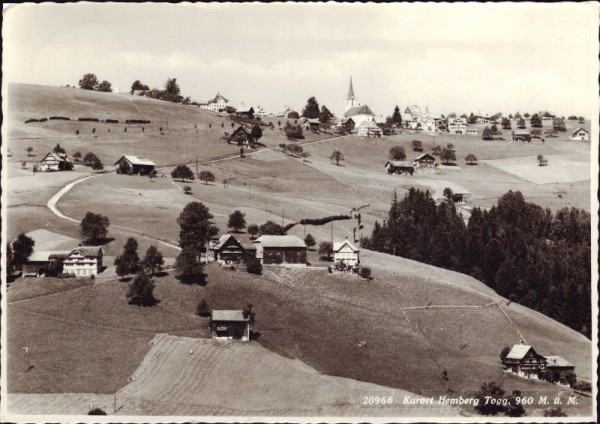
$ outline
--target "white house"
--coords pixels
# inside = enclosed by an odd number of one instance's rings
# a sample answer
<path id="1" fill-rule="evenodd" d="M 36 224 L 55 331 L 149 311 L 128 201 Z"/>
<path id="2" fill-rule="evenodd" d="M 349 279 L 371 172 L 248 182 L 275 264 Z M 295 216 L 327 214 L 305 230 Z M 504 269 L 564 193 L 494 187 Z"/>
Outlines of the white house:
<path id="1" fill-rule="evenodd" d="M 488 124 L 491 122 L 491 118 L 489 115 L 487 111 L 479 110 L 476 123 L 481 124 Z"/>
<path id="2" fill-rule="evenodd" d="M 213 99 L 208 100 L 205 106 L 201 104 L 201 108 L 213 111 L 214 112 L 218 112 L 224 110 L 227 105 L 230 101 L 227 99 L 222 95 L 218 92 Z"/>
<path id="3" fill-rule="evenodd" d="M 349 90 L 345 104 L 345 111 L 343 115 L 344 118 L 349 118 L 351 117 L 354 122 L 356 127 L 358 127 L 365 121 L 375 121 L 375 115 L 371 109 L 366 105 L 360 105 L 357 101 L 353 91 L 352 78 L 350 78 L 350 83 Z"/>
<path id="4" fill-rule="evenodd" d="M 571 134 L 573 135 L 569 138 L 572 140 L 589 140 L 589 132 L 583 128 L 578 128 Z"/>
<path id="5" fill-rule="evenodd" d="M 351 242 L 346 239 L 345 241 L 341 242 L 335 242 L 333 246 L 334 263 L 339 263 L 343 264 L 347 267 L 356 267 L 360 264 L 359 255 L 360 249 L 352 244 Z"/>
<path id="6" fill-rule="evenodd" d="M 63 264 L 63 273 L 67 273 L 74 274 L 78 277 L 88 277 L 97 275 L 101 270 L 102 266 L 103 249 L 98 247 L 77 247 L 70 252 L 65 258 Z"/>
<path id="7" fill-rule="evenodd" d="M 466 134 L 467 130 L 467 124 L 466 119 L 458 117 L 454 117 L 456 118 L 448 118 L 448 132 L 452 134 Z"/>
<path id="8" fill-rule="evenodd" d="M 40 162 L 40 170 L 45 172 L 48 171 L 59 171 L 66 170 L 71 168 L 71 162 L 65 153 L 57 153 L 51 150 Z"/>
<path id="9" fill-rule="evenodd" d="M 373 121 L 363 120 L 356 131 L 357 135 L 361 137 L 381 137 L 383 133 L 382 129 Z"/>

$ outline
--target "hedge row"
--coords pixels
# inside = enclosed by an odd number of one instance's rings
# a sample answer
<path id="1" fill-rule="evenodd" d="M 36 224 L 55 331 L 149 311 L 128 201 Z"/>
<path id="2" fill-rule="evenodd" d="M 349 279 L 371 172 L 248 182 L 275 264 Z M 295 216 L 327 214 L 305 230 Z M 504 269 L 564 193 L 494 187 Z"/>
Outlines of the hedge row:
<path id="1" fill-rule="evenodd" d="M 57 116 L 52 116 L 48 119 L 51 120 L 70 120 L 70 118 L 69 117 Z"/>
<path id="2" fill-rule="evenodd" d="M 119 121 L 120 120 L 113 119 L 106 119 L 106 123 L 117 123 L 118 125 Z"/>
<path id="3" fill-rule="evenodd" d="M 49 119 L 46 118 L 44 118 L 36 119 L 32 118 L 27 120 L 26 119 L 25 123 L 38 122 L 45 122 Z"/>
<path id="4" fill-rule="evenodd" d="M 132 120 L 126 120 L 126 124 L 149 124 L 152 122 L 148 120 L 130 119 Z"/>
<path id="5" fill-rule="evenodd" d="M 100 120 L 96 118 L 78 118 L 78 121 L 93 122 L 100 122 Z"/>
<path id="6" fill-rule="evenodd" d="M 338 220 L 346 220 L 351 219 L 353 218 L 349 215 L 333 215 L 335 216 L 323 217 L 325 218 L 309 219 L 303 219 L 299 221 L 300 224 L 305 225 L 324 225 L 330 222 Z"/>

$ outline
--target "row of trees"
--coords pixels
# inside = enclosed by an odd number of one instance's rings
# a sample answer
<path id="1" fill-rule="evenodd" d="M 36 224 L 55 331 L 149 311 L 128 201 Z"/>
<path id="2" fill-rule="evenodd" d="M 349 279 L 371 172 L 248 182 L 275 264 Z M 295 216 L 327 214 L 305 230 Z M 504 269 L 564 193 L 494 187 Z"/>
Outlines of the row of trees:
<path id="1" fill-rule="evenodd" d="M 575 208 L 559 210 L 556 214 L 535 204 L 526 202 L 521 193 L 510 191 L 500 198 L 497 205 L 488 211 L 474 208 L 467 225 L 451 200 L 436 204 L 428 191 L 424 192 L 411 188 L 403 200 L 398 200 L 395 195 L 387 219 L 381 224 L 376 222 L 370 238 L 363 240 L 363 247 L 397 255 L 471 275 L 495 290 L 498 294 L 536 310 L 590 337 L 591 325 L 591 217 L 588 212 Z"/>
<path id="2" fill-rule="evenodd" d="M 106 92 L 112 92 L 112 87 L 111 83 L 105 80 L 100 82 L 95 74 L 91 73 L 86 73 L 79 82 L 79 86 L 81 89 L 93 91 Z"/>
<path id="3" fill-rule="evenodd" d="M 314 96 L 308 99 L 307 103 L 303 109 L 302 116 L 309 119 L 318 119 L 323 124 L 330 123 L 334 116 L 324 104 L 320 109 L 318 102 Z M 288 115 L 289 118 L 293 118 L 292 116 Z"/>
<path id="4" fill-rule="evenodd" d="M 134 91 L 142 91 L 148 97 L 166 101 L 180 103 L 178 102 L 187 103 L 191 102 L 189 97 L 184 98 L 181 94 L 181 90 L 176 78 L 168 78 L 162 91 L 156 88 L 149 89 L 148 85 L 142 83 L 138 80 L 134 81 L 131 87 L 130 93 L 133 94 Z"/>

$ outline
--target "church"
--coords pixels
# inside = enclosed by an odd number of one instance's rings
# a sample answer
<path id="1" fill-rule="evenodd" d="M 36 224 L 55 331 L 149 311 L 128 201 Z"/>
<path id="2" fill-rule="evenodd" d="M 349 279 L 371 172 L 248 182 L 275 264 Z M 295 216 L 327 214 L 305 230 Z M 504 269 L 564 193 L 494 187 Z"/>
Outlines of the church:
<path id="1" fill-rule="evenodd" d="M 375 115 L 371 109 L 366 105 L 360 105 L 357 101 L 353 90 L 352 77 L 350 77 L 350 84 L 345 106 L 344 118 L 352 118 L 355 124 L 356 128 L 360 127 L 363 122 L 375 122 Z"/>

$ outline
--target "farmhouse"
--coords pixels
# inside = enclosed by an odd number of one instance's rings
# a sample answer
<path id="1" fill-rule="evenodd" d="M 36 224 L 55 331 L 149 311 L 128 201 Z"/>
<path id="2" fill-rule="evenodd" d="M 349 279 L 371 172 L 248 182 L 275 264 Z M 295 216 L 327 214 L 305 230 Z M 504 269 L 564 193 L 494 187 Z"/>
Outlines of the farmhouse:
<path id="1" fill-rule="evenodd" d="M 219 262 L 240 262 L 246 259 L 250 255 L 254 256 L 255 252 L 254 246 L 245 246 L 231 234 L 227 234 L 220 237 L 217 243 L 208 247 L 212 251 L 213 259 Z"/>
<path id="2" fill-rule="evenodd" d="M 254 142 L 254 140 L 250 133 L 242 126 L 240 126 L 227 138 L 227 142 L 230 144 L 244 145 L 248 145 Z"/>
<path id="3" fill-rule="evenodd" d="M 512 132 L 512 137 L 513 141 L 523 141 L 530 142 L 531 140 L 531 133 L 527 130 L 518 130 Z"/>
<path id="4" fill-rule="evenodd" d="M 211 329 L 212 337 L 216 339 L 229 340 L 238 339 L 244 341 L 249 341 L 250 337 L 250 326 L 249 319 L 244 317 L 242 310 L 213 310 L 211 313 Z"/>
<path id="5" fill-rule="evenodd" d="M 123 173 L 124 170 L 128 168 L 130 174 L 134 174 L 145 175 L 149 174 L 155 167 L 154 162 L 147 158 L 143 157 L 139 157 L 131 155 L 123 155 L 115 164 L 117 167 L 117 173 Z"/>
<path id="6" fill-rule="evenodd" d="M 454 117 L 456 118 L 449 118 L 448 121 L 448 132 L 452 134 L 466 134 L 467 128 L 467 124 L 466 119 L 458 117 Z"/>
<path id="7" fill-rule="evenodd" d="M 552 373 L 552 382 L 557 383 L 566 384 L 566 376 L 568 372 L 574 372 L 575 366 L 563 358 L 559 356 L 545 356 L 546 362 L 546 369 Z"/>
<path id="8" fill-rule="evenodd" d="M 569 138 L 572 140 L 589 140 L 589 132 L 586 130 L 582 128 L 578 128 L 573 132 L 571 137 Z"/>
<path id="9" fill-rule="evenodd" d="M 414 163 L 414 164 L 418 166 L 425 167 L 423 166 L 431 167 L 435 166 L 435 157 L 430 154 L 424 153 L 415 158 Z"/>
<path id="10" fill-rule="evenodd" d="M 102 267 L 103 253 L 103 249 L 98 247 L 79 247 L 73 250 L 65 257 L 63 264 L 63 273 L 68 273 L 76 275 L 78 277 L 82 277 L 96 275 L 101 271 Z"/>
<path id="11" fill-rule="evenodd" d="M 477 129 L 469 128 L 466 129 L 466 134 L 469 135 L 477 135 L 478 132 Z"/>
<path id="12" fill-rule="evenodd" d="M 471 193 L 465 190 L 461 191 L 453 192 L 452 199 L 453 203 L 468 203 L 471 199 Z"/>
<path id="13" fill-rule="evenodd" d="M 206 102 L 206 107 L 201 107 L 204 109 L 210 110 L 214 112 L 219 112 L 225 109 L 225 108 L 229 102 L 229 100 L 227 99 L 218 92 L 213 99 L 208 100 L 207 104 Z"/>
<path id="14" fill-rule="evenodd" d="M 282 111 L 275 113 L 275 117 L 277 117 L 288 118 L 289 114 L 293 111 L 290 107 L 286 105 Z"/>
<path id="15" fill-rule="evenodd" d="M 339 119 L 336 126 L 339 128 L 343 128 L 345 131 L 349 132 L 353 132 L 355 128 L 355 121 L 350 117 L 345 117 L 340 119 Z"/>
<path id="16" fill-rule="evenodd" d="M 377 125 L 374 121 L 363 120 L 359 126 L 357 131 L 357 135 L 361 137 L 381 137 L 383 133 L 382 129 L 379 127 Z"/>
<path id="17" fill-rule="evenodd" d="M 255 111 L 253 107 L 251 106 L 247 106 L 242 103 L 238 108 L 236 108 L 235 116 L 241 118 L 249 119 L 253 119 L 254 117 Z"/>
<path id="18" fill-rule="evenodd" d="M 389 174 L 408 174 L 413 175 L 414 171 L 414 166 L 405 161 L 388 161 L 385 166 L 386 172 Z"/>
<path id="19" fill-rule="evenodd" d="M 256 248 L 256 258 L 260 260 L 262 264 L 268 265 L 275 264 L 282 264 L 302 266 L 306 264 L 306 257 L 307 247 L 304 241 L 295 236 L 286 235 L 282 236 L 268 235 L 264 235 L 253 241 Z"/>
<path id="20" fill-rule="evenodd" d="M 315 118 L 313 119 L 305 119 L 304 122 L 304 126 L 305 130 L 309 130 L 313 132 L 319 132 L 321 124 L 319 120 L 320 119 Z"/>
<path id="21" fill-rule="evenodd" d="M 538 374 L 546 369 L 546 358 L 535 351 L 530 345 L 518 344 L 513 346 L 509 353 L 503 361 L 503 365 L 510 371 L 522 377 L 533 378 L 538 378 Z"/>
<path id="22" fill-rule="evenodd" d="M 45 172 L 52 171 L 61 171 L 68 170 L 72 169 L 72 163 L 65 153 L 57 153 L 53 151 L 47 153 L 45 157 L 40 161 L 40 170 Z"/>
<path id="23" fill-rule="evenodd" d="M 488 112 L 480 110 L 476 121 L 477 124 L 489 124 L 491 121 L 491 119 L 488 113 Z"/>
<path id="24" fill-rule="evenodd" d="M 334 264 L 342 265 L 347 268 L 356 268 L 360 263 L 359 257 L 359 253 L 360 249 L 355 246 L 350 242 L 346 239 L 345 241 L 341 242 L 336 242 L 333 246 Z"/>

